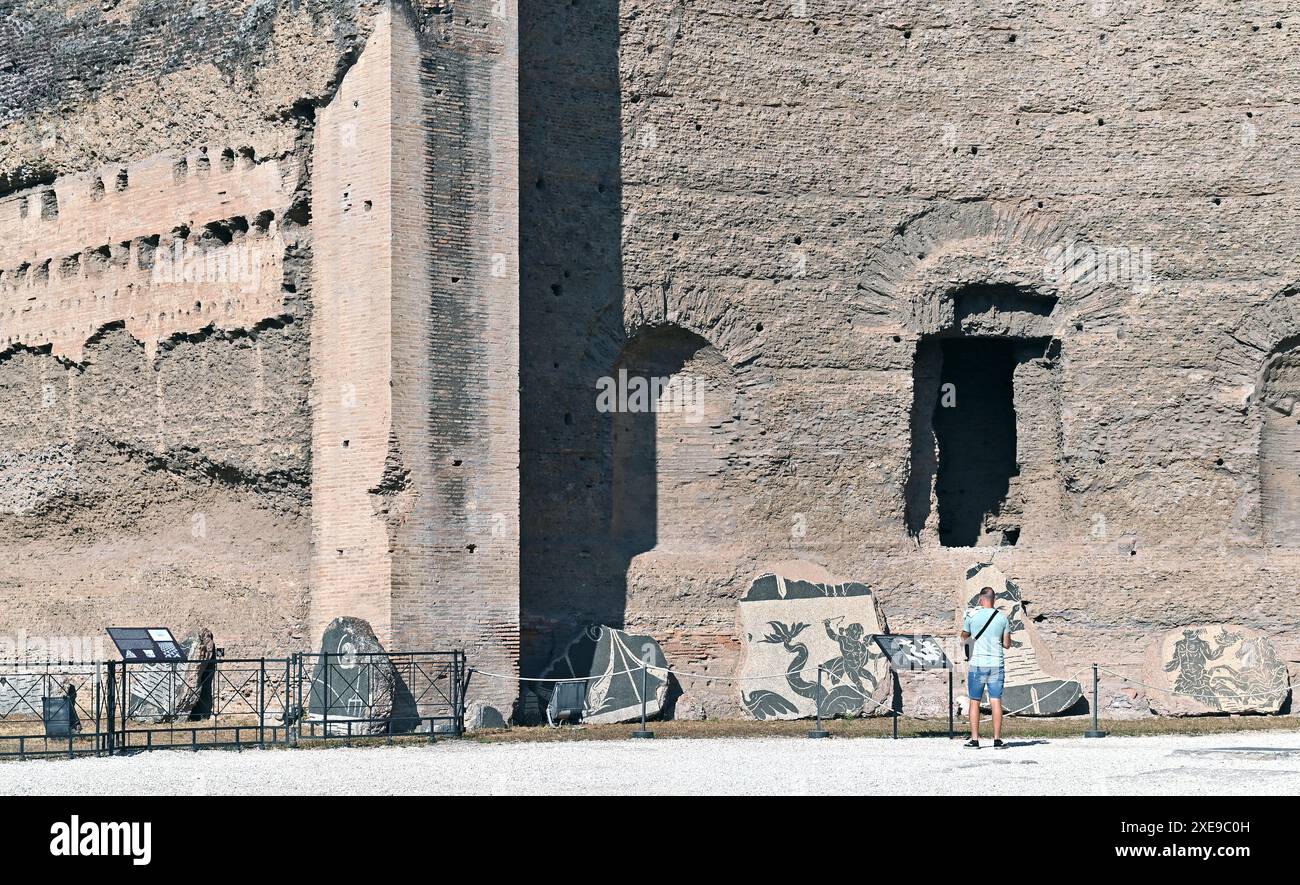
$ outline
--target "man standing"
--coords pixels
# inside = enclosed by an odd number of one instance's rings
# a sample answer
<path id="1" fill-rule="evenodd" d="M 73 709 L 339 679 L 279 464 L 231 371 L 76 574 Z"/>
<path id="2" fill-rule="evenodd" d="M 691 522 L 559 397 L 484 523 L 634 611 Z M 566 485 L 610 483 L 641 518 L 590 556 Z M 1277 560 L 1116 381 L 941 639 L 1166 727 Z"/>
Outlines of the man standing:
<path id="1" fill-rule="evenodd" d="M 970 704 L 971 738 L 964 747 L 979 749 L 979 728 L 981 699 L 986 689 L 992 710 L 994 747 L 1000 749 L 1004 747 L 1001 737 L 1002 711 L 1001 700 L 1004 682 L 1004 650 L 1011 647 L 1011 634 L 1009 620 L 994 607 L 995 593 L 991 587 L 983 587 L 978 596 L 979 607 L 967 611 L 960 636 L 963 642 L 969 644 L 968 693 Z"/>

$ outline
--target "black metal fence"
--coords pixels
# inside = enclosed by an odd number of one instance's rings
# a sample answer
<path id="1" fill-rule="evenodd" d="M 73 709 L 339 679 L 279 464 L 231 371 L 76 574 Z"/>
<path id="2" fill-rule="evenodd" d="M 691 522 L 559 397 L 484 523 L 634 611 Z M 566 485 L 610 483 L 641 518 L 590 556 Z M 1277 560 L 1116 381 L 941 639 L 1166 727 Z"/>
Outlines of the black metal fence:
<path id="1" fill-rule="evenodd" d="M 109 661 L 86 664 L 42 663 L 0 663 L 0 758 L 101 755 L 163 749 L 234 749 L 296 744 L 301 740 L 348 740 L 416 734 L 460 736 L 463 732 L 467 669 L 462 651 L 355 654 L 296 654 L 282 658 L 224 658 L 184 664 Z"/>

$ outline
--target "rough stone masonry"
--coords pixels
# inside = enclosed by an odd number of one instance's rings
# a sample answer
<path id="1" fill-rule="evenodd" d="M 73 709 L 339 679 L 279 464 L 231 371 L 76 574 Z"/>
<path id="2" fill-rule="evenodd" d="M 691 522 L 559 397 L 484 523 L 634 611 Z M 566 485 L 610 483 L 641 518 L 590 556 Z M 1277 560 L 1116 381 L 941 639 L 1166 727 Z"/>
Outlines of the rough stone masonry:
<path id="1" fill-rule="evenodd" d="M 741 667 L 737 601 L 771 563 L 802 559 L 871 588 L 895 631 L 951 632 L 953 598 L 970 566 L 991 560 L 1022 589 L 1026 611 L 1064 676 L 1095 661 L 1138 675 L 1154 638 L 1186 624 L 1237 623 L 1264 631 L 1286 661 L 1300 658 L 1300 330 L 1297 193 L 1300 21 L 1284 2 L 1184 4 L 1094 0 L 962 4 L 833 0 L 441 0 L 123 0 L 91 3 L 19 1 L 0 6 L 0 534 L 0 630 L 55 634 L 97 632 L 109 622 L 205 623 L 239 653 L 308 648 L 333 616 L 365 617 L 388 648 L 461 646 L 486 671 L 538 673 L 590 622 L 656 638 L 675 668 L 729 677 Z M 610 411 L 596 407 L 603 378 L 656 378 L 704 394 L 687 409 Z M 739 694 L 729 685 L 683 682 L 681 715 L 739 716 Z M 1146 690 L 1107 676 L 1101 702 L 1110 714 L 1145 711 Z M 476 679 L 474 691 L 507 704 L 514 690 Z"/>

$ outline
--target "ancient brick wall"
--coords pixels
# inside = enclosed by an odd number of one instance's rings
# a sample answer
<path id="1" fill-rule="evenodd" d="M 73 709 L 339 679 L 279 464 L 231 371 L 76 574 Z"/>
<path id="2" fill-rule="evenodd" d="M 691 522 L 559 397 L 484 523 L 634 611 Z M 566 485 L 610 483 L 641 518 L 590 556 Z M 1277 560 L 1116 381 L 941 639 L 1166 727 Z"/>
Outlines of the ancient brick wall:
<path id="1" fill-rule="evenodd" d="M 0 534 L 11 548 L 0 630 L 98 635 L 108 623 L 207 624 L 231 654 L 310 649 L 331 617 L 368 618 L 385 644 L 406 649 L 464 648 L 489 670 L 512 673 L 518 648 L 516 15 L 500 3 L 428 4 L 309 1 L 232 3 L 127 2 L 60 13 L 39 3 L 25 3 L 2 23 L 14 54 L 0 63 L 6 99 L 0 131 L 0 386 L 5 402 Z M 480 694 L 506 704 L 514 689 L 476 685 Z"/>
<path id="2" fill-rule="evenodd" d="M 518 17 L 514 0 L 477 0 L 457 3 L 422 22 L 409 13 L 395 29 L 393 61 L 394 311 L 393 398 L 396 456 L 411 472 L 401 479 L 415 494 L 396 499 L 406 514 L 392 521 L 394 641 L 401 647 L 423 649 L 433 640 L 466 651 L 475 666 L 506 677 L 517 672 L 519 644 L 519 506 Z M 509 709 L 518 691 L 514 682 L 478 677 L 471 686 L 474 695 Z"/>
<path id="3" fill-rule="evenodd" d="M 19 2 L 4 9 L 0 73 L 0 381 L 4 401 L 0 528 L 6 553 L 0 627 L 6 635 L 99 636 L 109 623 L 160 623 L 182 630 L 209 624 L 229 654 L 260 654 L 305 646 L 310 532 L 310 236 L 303 204 L 311 105 L 327 99 L 337 72 L 361 33 L 351 4 L 251 5 L 239 3 L 82 5 Z"/>
<path id="4" fill-rule="evenodd" d="M 1024 588 L 1036 624 L 1067 673 L 1098 659 L 1138 672 L 1150 637 L 1166 627 L 1213 619 L 1258 624 L 1295 658 L 1299 559 L 1265 537 L 1270 483 L 1261 506 L 1261 376 L 1269 359 L 1295 345 L 1297 260 L 1282 248 L 1296 230 L 1296 199 L 1286 186 L 1294 142 L 1295 23 L 1284 3 L 1198 8 L 1118 2 L 994 5 L 743 2 L 719 4 L 629 0 L 524 12 L 521 86 L 523 161 L 523 606 L 525 670 L 540 665 L 580 618 L 600 619 L 660 637 L 674 665 L 728 675 L 737 667 L 736 600 L 764 563 L 805 557 L 876 588 L 894 629 L 951 631 L 953 596 L 966 567 L 990 556 Z M 715 428 L 732 452 L 713 492 L 659 510 L 672 485 L 657 481 L 638 502 L 650 514 L 694 506 L 695 545 L 624 545 L 609 529 L 619 494 L 613 418 L 594 409 L 595 384 L 630 346 L 665 323 L 700 337 L 724 356 L 742 394 L 736 416 Z M 926 338 L 957 335 L 1042 336 L 1055 343 L 1051 359 L 1019 363 L 1015 375 L 1018 538 L 1013 547 L 945 548 L 933 527 L 909 526 L 909 477 L 918 502 L 932 496 L 932 447 L 912 435 L 914 397 L 932 382 L 916 359 Z M 1035 305 L 1025 323 L 996 304 L 985 316 L 962 313 L 960 292 L 1001 285 Z M 735 712 L 734 690 L 686 686 L 710 715 Z M 642 472 L 671 479 L 673 448 L 657 449 Z M 1102 703 L 1131 703 L 1113 683 Z M 1283 456 L 1279 476 L 1295 476 L 1293 455 Z"/>
<path id="5" fill-rule="evenodd" d="M 674 666 L 732 676 L 740 658 L 735 606 L 753 574 L 773 562 L 806 558 L 873 587 L 895 630 L 950 630 L 954 594 L 968 566 L 991 557 L 1024 588 L 1032 617 L 1066 673 L 1096 659 L 1138 670 L 1151 635 L 1179 624 L 1237 620 L 1261 627 L 1295 658 L 1294 429 L 1296 309 L 1295 198 L 1285 186 L 1294 149 L 1295 29 L 1282 2 L 1203 8 L 1118 2 L 990 5 L 590 0 L 572 4 L 388 3 L 122 0 L 108 8 L 20 0 L 5 19 L 0 54 L 0 536 L 5 546 L 0 628 L 97 633 L 108 621 L 208 622 L 235 652 L 308 644 L 333 614 L 362 614 L 393 644 L 463 643 L 483 668 L 538 670 L 583 622 L 598 621 L 657 636 Z M 1015 451 L 1000 502 L 980 519 L 981 549 L 944 546 L 943 436 L 933 425 L 949 339 L 1002 340 L 1013 355 L 1011 405 L 997 421 Z M 597 409 L 597 383 L 625 368 L 705 392 L 699 413 L 624 415 Z M 737 712 L 733 688 L 688 686 L 685 708 L 721 716 Z M 200 279 L 173 270 L 189 254 L 202 255 Z M 256 258 L 257 282 L 229 278 Z M 1108 684 L 1106 703 L 1134 703 Z"/>

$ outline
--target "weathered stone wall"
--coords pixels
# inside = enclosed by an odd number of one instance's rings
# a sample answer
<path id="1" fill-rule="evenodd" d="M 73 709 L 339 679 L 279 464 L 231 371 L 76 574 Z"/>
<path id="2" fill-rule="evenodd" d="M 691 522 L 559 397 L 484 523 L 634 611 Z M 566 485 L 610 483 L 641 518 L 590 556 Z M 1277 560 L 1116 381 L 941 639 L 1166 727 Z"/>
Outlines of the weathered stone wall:
<path id="1" fill-rule="evenodd" d="M 968 566 L 990 556 L 1022 587 L 1037 628 L 1067 674 L 1095 659 L 1137 673 L 1151 635 L 1182 624 L 1238 621 L 1265 629 L 1286 659 L 1298 657 L 1291 434 L 1298 261 L 1285 250 L 1300 217 L 1288 181 L 1295 148 L 1296 37 L 1285 4 L 975 4 L 633 0 L 548 4 L 347 2 L 343 0 L 69 3 L 19 1 L 0 27 L 0 430 L 3 629 L 96 633 L 109 621 L 207 622 L 234 651 L 312 644 L 315 626 L 359 606 L 392 644 L 463 643 L 483 668 L 535 672 L 589 620 L 656 636 L 674 667 L 733 676 L 739 663 L 737 600 L 768 563 L 805 558 L 873 588 L 895 630 L 951 631 L 951 599 Z M 962 335 L 1048 342 L 1043 356 L 1018 361 L 1013 374 L 1017 468 L 998 530 L 1016 544 L 976 550 L 941 546 L 932 414 L 943 367 L 925 358 L 926 344 Z M 597 382 L 623 369 L 703 384 L 700 414 L 617 415 L 596 409 Z M 252 287 L 154 274 L 176 241 L 207 256 L 259 256 L 266 274 Z M 739 712 L 734 688 L 686 685 L 686 708 L 718 716 Z M 1109 682 L 1104 703 L 1142 707 Z"/>
<path id="2" fill-rule="evenodd" d="M 0 393 L 6 406 L 0 480 L 0 536 L 9 547 L 0 631 L 98 635 L 108 623 L 208 624 L 231 655 L 312 648 L 325 624 L 340 614 L 367 618 L 387 645 L 401 649 L 464 648 L 486 669 L 512 673 L 518 650 L 518 373 L 516 16 L 510 4 L 313 0 L 187 4 L 127 0 L 111 5 L 21 4 L 2 23 L 6 38 L 0 73 Z M 501 704 L 515 694 L 508 684 L 480 694 Z"/>
<path id="3" fill-rule="evenodd" d="M 353 4 L 171 4 L 131 1 L 114 4 L 15 3 L 5 9 L 0 67 L 0 385 L 4 393 L 4 459 L 0 527 L 5 549 L 0 628 L 7 635 L 99 636 L 112 623 L 208 624 L 231 655 L 306 647 L 311 460 L 310 326 L 312 314 L 309 228 L 304 206 L 313 104 L 325 102 L 349 53 L 364 35 Z"/>
<path id="4" fill-rule="evenodd" d="M 657 636 L 674 666 L 730 675 L 737 665 L 736 601 L 762 564 L 800 556 L 877 589 L 894 630 L 952 631 L 950 600 L 967 567 L 996 551 L 944 548 L 929 531 L 908 531 L 908 477 L 926 461 L 909 430 L 919 340 L 969 323 L 968 335 L 1014 333 L 953 314 L 952 296 L 966 286 L 1005 285 L 1055 306 L 1043 321 L 1060 354 L 1016 369 L 1017 438 L 1024 525 L 1016 545 L 996 549 L 997 563 L 1023 587 L 1038 628 L 1067 673 L 1098 659 L 1137 674 L 1152 634 L 1178 624 L 1231 619 L 1265 628 L 1288 658 L 1299 657 L 1296 554 L 1264 542 L 1260 500 L 1260 377 L 1271 352 L 1295 345 L 1297 259 L 1279 245 L 1296 235 L 1297 201 L 1286 185 L 1295 152 L 1296 25 L 1285 4 L 1185 6 L 1118 2 L 975 4 L 737 2 L 721 4 L 628 0 L 524 12 L 521 87 L 523 158 L 523 604 L 525 669 L 535 668 L 584 616 Z M 713 493 L 671 505 L 697 508 L 693 546 L 622 546 L 608 528 L 619 495 L 610 416 L 594 410 L 594 384 L 640 334 L 666 323 L 696 334 L 725 357 L 743 395 L 736 415 L 717 431 L 738 440 Z M 1051 249 L 1071 242 L 1111 258 L 1113 272 L 1054 274 Z M 736 712 L 734 690 L 686 686 L 710 715 Z M 649 472 L 671 478 L 673 449 L 661 448 Z M 674 491 L 661 481 L 640 503 L 652 511 Z M 1108 682 L 1103 704 L 1134 703 Z"/>

